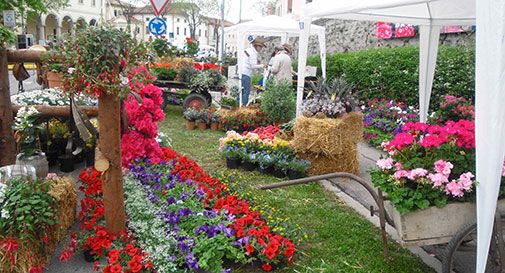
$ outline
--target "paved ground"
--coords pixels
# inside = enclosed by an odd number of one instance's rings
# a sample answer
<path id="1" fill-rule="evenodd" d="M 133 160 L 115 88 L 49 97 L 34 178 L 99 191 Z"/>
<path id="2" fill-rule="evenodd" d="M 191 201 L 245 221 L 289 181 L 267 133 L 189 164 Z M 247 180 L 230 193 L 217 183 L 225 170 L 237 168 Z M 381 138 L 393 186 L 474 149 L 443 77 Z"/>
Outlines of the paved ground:
<path id="1" fill-rule="evenodd" d="M 41 89 L 40 84 L 39 86 L 36 82 L 36 74 L 35 70 L 28 70 L 28 74 L 29 73 L 31 77 L 23 82 L 23 84 L 25 91 L 29 91 Z M 9 82 L 11 95 L 13 95 L 18 93 L 18 81 L 13 77 L 12 72 L 13 71 L 9 71 Z"/>

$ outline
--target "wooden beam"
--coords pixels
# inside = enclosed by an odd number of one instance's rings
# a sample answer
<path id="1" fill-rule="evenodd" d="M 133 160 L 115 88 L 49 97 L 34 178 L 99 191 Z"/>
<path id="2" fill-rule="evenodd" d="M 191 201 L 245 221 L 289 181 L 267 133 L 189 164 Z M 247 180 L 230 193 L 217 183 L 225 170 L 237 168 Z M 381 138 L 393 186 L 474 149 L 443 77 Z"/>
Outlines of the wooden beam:
<path id="1" fill-rule="evenodd" d="M 13 115 L 11 107 L 10 91 L 9 80 L 7 54 L 7 49 L 0 47 L 0 166 L 10 165 L 15 163 L 16 147 L 12 129 L 13 121 Z"/>
<path id="2" fill-rule="evenodd" d="M 103 182 L 102 186 L 103 190 L 105 214 L 105 223 L 107 231 L 116 234 L 125 228 L 126 222 L 122 181 L 121 139 L 120 116 L 120 102 L 118 96 L 105 94 L 99 98 L 99 111 L 98 116 L 100 125 L 99 128 L 99 147 L 102 157 L 109 162 L 109 168 L 103 174 Z"/>
<path id="3" fill-rule="evenodd" d="M 58 116 L 63 117 L 70 116 L 70 107 L 68 106 L 52 106 L 34 105 L 35 109 L 43 116 Z M 78 108 L 89 117 L 94 117 L 98 116 L 98 107 L 96 106 L 79 106 Z M 12 111 L 15 116 L 17 112 L 17 111 L 24 106 L 14 105 L 12 105 Z"/>
<path id="4" fill-rule="evenodd" d="M 47 52 L 34 50 L 24 49 L 20 49 L 22 50 L 7 50 L 7 59 L 9 63 L 13 63 L 32 62 L 41 62 L 41 57 L 45 54 L 47 54 Z"/>

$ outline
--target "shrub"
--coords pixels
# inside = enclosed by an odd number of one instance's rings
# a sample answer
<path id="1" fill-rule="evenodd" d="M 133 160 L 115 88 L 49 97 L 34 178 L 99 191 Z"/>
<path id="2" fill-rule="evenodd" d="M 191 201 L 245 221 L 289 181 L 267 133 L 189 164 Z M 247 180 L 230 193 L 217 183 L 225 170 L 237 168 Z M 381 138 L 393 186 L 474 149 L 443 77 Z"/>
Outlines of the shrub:
<path id="1" fill-rule="evenodd" d="M 285 122 L 290 120 L 294 117 L 296 108 L 296 100 L 292 86 L 288 81 L 268 81 L 266 86 L 266 90 L 262 100 L 261 108 L 271 123 L 272 122 Z"/>
<path id="2" fill-rule="evenodd" d="M 159 80 L 165 80 L 172 81 L 176 78 L 177 74 L 177 72 L 174 68 L 156 67 L 151 69 L 153 73 L 157 78 Z"/>
<path id="3" fill-rule="evenodd" d="M 419 47 L 408 47 L 381 49 L 372 49 L 356 52 L 331 54 L 327 56 L 327 74 L 329 78 L 342 76 L 349 82 L 355 85 L 360 92 L 360 100 L 367 101 L 374 98 L 386 98 L 405 102 L 409 105 L 418 105 L 418 81 Z M 438 105 L 442 95 L 450 94 L 455 96 L 473 100 L 474 96 L 474 75 L 475 71 L 474 64 L 475 52 L 474 48 L 441 46 L 439 50 L 432 95 L 432 105 Z M 308 58 L 308 65 L 317 66 L 319 76 L 321 73 L 319 56 L 313 56 Z"/>

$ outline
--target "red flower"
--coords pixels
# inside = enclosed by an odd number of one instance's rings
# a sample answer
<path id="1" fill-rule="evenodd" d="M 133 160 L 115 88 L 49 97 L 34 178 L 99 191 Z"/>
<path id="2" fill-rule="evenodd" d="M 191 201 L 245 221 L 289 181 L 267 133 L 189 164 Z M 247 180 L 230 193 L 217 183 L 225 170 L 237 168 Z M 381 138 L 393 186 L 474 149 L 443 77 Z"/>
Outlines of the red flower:
<path id="1" fill-rule="evenodd" d="M 271 265 L 267 263 L 268 264 L 263 264 L 262 268 L 264 271 L 268 271 L 267 272 L 272 270 L 272 266 Z"/>
<path id="2" fill-rule="evenodd" d="M 188 44 L 192 44 L 193 43 L 193 39 L 191 37 L 187 37 L 186 40 Z"/>
<path id="3" fill-rule="evenodd" d="M 246 253 L 247 255 L 251 255 L 254 251 L 254 247 L 250 244 L 247 244 L 245 248 L 246 248 Z"/>
<path id="4" fill-rule="evenodd" d="M 33 266 L 29 269 L 29 273 L 43 273 L 43 267 L 41 266 Z"/>

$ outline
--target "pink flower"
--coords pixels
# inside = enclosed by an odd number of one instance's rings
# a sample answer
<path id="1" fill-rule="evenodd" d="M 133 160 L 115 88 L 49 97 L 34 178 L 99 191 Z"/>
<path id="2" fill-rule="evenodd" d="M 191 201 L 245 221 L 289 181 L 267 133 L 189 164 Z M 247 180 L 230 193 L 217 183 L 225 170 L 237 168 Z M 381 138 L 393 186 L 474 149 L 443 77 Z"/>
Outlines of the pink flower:
<path id="1" fill-rule="evenodd" d="M 393 176 L 396 180 L 400 180 L 401 178 L 406 177 L 409 175 L 409 171 L 403 170 L 397 170 L 393 175 Z"/>
<path id="2" fill-rule="evenodd" d="M 440 173 L 436 173 L 434 174 L 429 174 L 428 177 L 433 183 L 433 186 L 436 187 L 440 186 L 448 182 L 448 178 L 444 175 Z"/>
<path id="3" fill-rule="evenodd" d="M 464 194 L 460 185 L 454 180 L 452 181 L 446 185 L 445 192 L 447 194 L 451 194 L 455 197 L 462 197 Z"/>
<path id="4" fill-rule="evenodd" d="M 455 96 L 451 95 L 447 95 L 444 97 L 447 103 L 452 104 L 456 103 L 457 102 L 457 98 Z"/>
<path id="5" fill-rule="evenodd" d="M 414 180 L 418 178 L 426 176 L 428 173 L 428 171 L 424 169 L 420 168 L 416 168 L 416 169 L 411 170 L 407 177 L 412 180 Z"/>
<path id="6" fill-rule="evenodd" d="M 447 177 L 449 176 L 453 167 L 453 164 L 449 162 L 447 162 L 443 160 L 439 160 L 434 163 L 436 173 L 440 173 Z"/>
<path id="7" fill-rule="evenodd" d="M 458 179 L 458 183 L 461 188 L 462 189 L 466 191 L 470 190 L 472 188 L 473 182 L 472 184 L 472 179 L 474 176 L 471 172 L 467 172 L 460 175 L 460 178 Z"/>
<path id="8" fill-rule="evenodd" d="M 393 140 L 391 140 L 388 146 L 388 151 L 392 151 L 394 149 L 400 150 L 404 147 L 413 143 L 415 139 L 414 138 L 411 134 L 407 133 L 400 133 L 396 135 Z"/>
<path id="9" fill-rule="evenodd" d="M 392 168 L 393 166 L 394 160 L 392 158 L 388 157 L 388 158 L 378 160 L 376 164 L 383 170 L 388 170 Z"/>
<path id="10" fill-rule="evenodd" d="M 402 170 L 403 168 L 402 163 L 398 162 L 394 164 L 394 166 L 396 170 Z"/>

